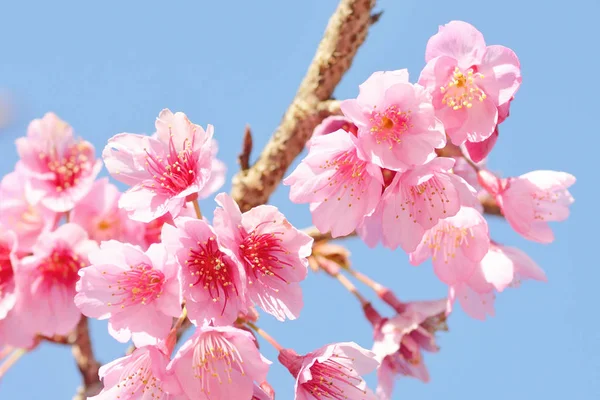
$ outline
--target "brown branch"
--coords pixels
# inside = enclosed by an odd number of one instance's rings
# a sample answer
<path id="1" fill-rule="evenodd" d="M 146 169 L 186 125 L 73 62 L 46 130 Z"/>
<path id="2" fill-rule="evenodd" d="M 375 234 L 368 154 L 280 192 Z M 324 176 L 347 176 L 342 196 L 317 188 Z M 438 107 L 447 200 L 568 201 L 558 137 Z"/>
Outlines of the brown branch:
<path id="1" fill-rule="evenodd" d="M 83 379 L 83 386 L 79 388 L 78 392 L 72 400 L 84 400 L 91 396 L 94 396 L 100 392 L 102 388 L 102 384 L 99 378 L 98 373 L 100 365 L 96 360 L 93 353 L 92 345 L 89 334 L 88 319 L 83 316 L 82 317 L 73 333 L 69 336 L 69 341 L 72 345 L 72 352 Z"/>
<path id="2" fill-rule="evenodd" d="M 487 195 L 487 196 L 480 200 L 484 210 L 485 215 L 486 214 L 499 216 L 503 216 L 500 207 L 492 196 Z"/>
<path id="3" fill-rule="evenodd" d="M 251 131 L 250 126 L 246 124 L 244 135 L 242 153 L 238 156 L 238 160 L 242 171 L 248 170 L 250 168 L 249 161 L 251 152 L 253 147 L 253 143 Z"/>
<path id="4" fill-rule="evenodd" d="M 264 204 L 281 181 L 287 169 L 294 159 L 303 149 L 306 142 L 310 137 L 315 127 L 325 118 L 331 114 L 328 106 L 323 107 L 322 102 L 329 100 L 342 77 L 349 68 L 358 49 L 365 39 L 371 22 L 371 12 L 375 4 L 375 0 L 341 0 L 336 10 L 330 19 L 321 42 L 295 97 L 285 114 L 281 122 L 255 164 L 247 170 L 240 171 L 233 179 L 232 197 L 237 201 L 242 211 L 246 211 L 257 205 Z"/>

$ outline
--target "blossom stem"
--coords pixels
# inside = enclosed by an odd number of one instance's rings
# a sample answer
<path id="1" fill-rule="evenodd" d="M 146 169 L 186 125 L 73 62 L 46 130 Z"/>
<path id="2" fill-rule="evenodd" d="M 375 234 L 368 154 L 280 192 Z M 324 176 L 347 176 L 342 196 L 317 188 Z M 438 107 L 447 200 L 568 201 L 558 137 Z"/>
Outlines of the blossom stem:
<path id="1" fill-rule="evenodd" d="M 373 290 L 378 293 L 384 288 L 383 285 L 380 284 L 368 276 L 360 272 L 349 267 L 345 268 L 351 275 L 364 284 Z"/>
<path id="2" fill-rule="evenodd" d="M 395 309 L 399 314 L 405 309 L 406 305 L 400 301 L 392 291 L 386 287 L 375 281 L 373 279 L 366 275 L 349 267 L 345 269 L 351 274 L 351 275 L 364 284 L 376 292 L 377 296 L 391 307 Z"/>
<path id="3" fill-rule="evenodd" d="M 4 358 L 10 354 L 14 349 L 12 346 L 4 346 L 0 352 L 0 360 Z"/>
<path id="4" fill-rule="evenodd" d="M 354 285 L 346 276 L 339 273 L 334 275 L 335 278 L 352 294 L 358 299 L 362 306 L 364 306 L 370 302 L 358 291 L 358 290 Z"/>
<path id="5" fill-rule="evenodd" d="M 197 198 L 192 201 L 192 202 L 198 219 L 202 220 L 203 218 L 199 204 L 198 200 Z"/>
<path id="6" fill-rule="evenodd" d="M 247 325 L 255 331 L 274 347 L 274 348 L 280 352 L 283 350 L 283 347 L 271 336 L 266 332 L 253 323 L 249 321 L 246 321 L 246 325 Z"/>
<path id="7" fill-rule="evenodd" d="M 173 328 L 173 330 L 178 331 L 181 327 L 187 318 L 188 313 L 186 308 L 185 305 L 184 305 L 180 316 L 176 322 Z"/>
<path id="8" fill-rule="evenodd" d="M 0 378 L 4 376 L 9 369 L 25 354 L 27 353 L 27 349 L 17 349 L 10 354 L 0 366 Z"/>
<path id="9" fill-rule="evenodd" d="M 65 213 L 66 223 L 69 223 L 70 221 L 70 212 L 68 211 Z"/>

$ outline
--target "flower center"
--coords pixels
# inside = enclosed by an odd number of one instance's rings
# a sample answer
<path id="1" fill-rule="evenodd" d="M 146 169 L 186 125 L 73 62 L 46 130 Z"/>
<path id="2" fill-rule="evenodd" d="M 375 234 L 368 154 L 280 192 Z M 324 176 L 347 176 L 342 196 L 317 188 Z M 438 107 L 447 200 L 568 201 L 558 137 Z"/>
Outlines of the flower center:
<path id="1" fill-rule="evenodd" d="M 39 157 L 40 161 L 47 171 L 53 173 L 53 185 L 58 193 L 59 192 L 66 190 L 78 184 L 82 176 L 86 175 L 91 171 L 92 167 L 93 150 L 88 142 L 80 141 L 67 146 L 61 153 L 55 147 L 50 153 L 40 152 Z"/>
<path id="2" fill-rule="evenodd" d="M 197 344 L 194 348 L 192 360 L 192 368 L 196 379 L 201 379 L 201 390 L 203 393 L 210 394 L 211 388 L 211 384 L 217 386 L 224 383 L 232 383 L 231 373 L 234 368 L 244 375 L 243 361 L 241 356 L 237 349 L 230 341 L 220 334 L 215 332 L 207 332 L 200 337 Z"/>
<path id="3" fill-rule="evenodd" d="M 42 260 L 37 269 L 50 284 L 61 284 L 65 286 L 74 286 L 79 277 L 78 274 L 79 269 L 86 266 L 86 264 L 78 255 L 73 253 L 67 246 L 60 244 L 52 250 L 49 256 Z"/>
<path id="4" fill-rule="evenodd" d="M 197 242 L 197 248 L 190 248 L 189 257 L 186 263 L 192 276 L 196 281 L 190 286 L 202 287 L 206 290 L 215 302 L 219 301 L 222 295 L 225 300 L 223 309 L 223 313 L 232 290 L 237 294 L 237 289 L 234 282 L 231 267 L 224 260 L 225 256 L 218 247 L 215 237 L 210 237 L 206 242 Z"/>
<path id="5" fill-rule="evenodd" d="M 362 379 L 355 374 L 352 369 L 347 367 L 335 359 L 350 359 L 335 354 L 323 362 L 315 361 L 310 370 L 312 376 L 311 380 L 301 385 L 316 399 L 326 399 L 345 400 L 349 398 L 348 394 L 345 390 L 349 386 L 363 393 L 367 393 L 356 386 L 361 383 Z"/>
<path id="6" fill-rule="evenodd" d="M 151 359 L 149 354 L 144 354 L 123 369 L 120 377 L 120 381 L 116 386 L 120 391 L 120 397 L 118 394 L 115 398 L 134 399 L 136 394 L 145 399 L 162 399 L 167 395 L 162 388 L 162 382 L 158 380 L 153 374 L 151 367 Z"/>
<path id="7" fill-rule="evenodd" d="M 446 214 L 446 203 L 451 202 L 446 194 L 446 186 L 435 176 L 425 182 L 415 186 L 407 186 L 400 184 L 400 189 L 406 199 L 404 203 L 399 205 L 402 212 L 409 212 L 409 217 L 412 218 L 414 223 L 420 222 L 426 219 L 433 221 L 434 216 L 436 220 L 440 217 L 435 207 L 437 202 L 441 206 L 442 214 Z M 398 214 L 395 218 L 399 218 Z"/>
<path id="8" fill-rule="evenodd" d="M 267 234 L 259 234 L 254 231 L 244 236 L 243 242 L 240 247 L 242 258 L 245 262 L 246 270 L 249 278 L 253 276 L 255 280 L 260 280 L 261 277 L 275 277 L 287 283 L 287 280 L 278 273 L 286 267 L 291 267 L 292 265 L 286 261 L 282 260 L 281 256 L 285 256 L 291 253 L 281 246 L 282 239 L 276 237 L 277 234 L 284 234 L 280 232 L 275 232 Z M 264 223 L 275 223 L 276 221 L 262 222 Z"/>
<path id="9" fill-rule="evenodd" d="M 335 169 L 334 175 L 328 178 L 328 184 L 320 189 L 332 188 L 331 192 L 338 195 L 337 200 L 341 202 L 342 198 L 349 201 L 348 207 L 352 207 L 352 199 L 361 200 L 361 195 L 366 191 L 364 187 L 367 174 L 366 169 L 367 163 L 357 158 L 355 149 L 347 152 L 338 154 L 331 160 L 326 160 L 324 164 L 319 166 L 322 169 Z M 324 197 L 324 202 L 328 201 L 328 197 Z M 313 192 L 317 193 L 318 189 Z"/>
<path id="10" fill-rule="evenodd" d="M 4 290 L 13 280 L 14 273 L 10 256 L 10 249 L 6 246 L 4 244 L 0 244 L 0 298 L 4 295 Z"/>
<path id="11" fill-rule="evenodd" d="M 469 239 L 473 239 L 474 235 L 471 228 L 458 228 L 444 220 L 440 220 L 440 223 L 434 231 L 428 233 L 425 237 L 425 242 L 432 251 L 433 255 L 432 259 L 435 261 L 439 253 L 441 253 L 445 263 L 456 256 L 456 250 L 463 246 L 469 246 Z"/>
<path id="12" fill-rule="evenodd" d="M 196 170 L 197 158 L 193 152 L 194 139 L 190 140 L 186 138 L 183 144 L 183 150 L 177 152 L 172 133 L 169 142 L 168 153 L 165 160 L 159 157 L 146 151 L 146 168 L 148 172 L 152 173 L 154 182 L 149 185 L 150 188 L 164 194 L 170 195 L 174 195 L 178 194 L 192 185 L 196 177 Z"/>
<path id="13" fill-rule="evenodd" d="M 144 305 L 150 303 L 159 298 L 163 291 L 163 286 L 165 282 L 165 277 L 162 271 L 157 270 L 146 264 L 142 264 L 134 266 L 130 266 L 130 270 L 122 272 L 121 274 L 111 274 L 118 280 L 107 287 L 114 292 L 110 295 L 119 298 L 118 303 L 108 303 L 108 306 L 115 305 L 119 305 L 123 308 L 140 303 Z M 102 273 L 106 275 L 110 275 L 106 272 Z"/>
<path id="14" fill-rule="evenodd" d="M 477 86 L 476 79 L 484 79 L 484 75 L 480 73 L 474 73 L 472 69 L 468 69 L 466 75 L 456 66 L 452 76 L 446 87 L 441 85 L 440 90 L 444 95 L 441 102 L 454 110 L 458 110 L 464 107 L 471 108 L 474 100 L 484 101 L 487 97 L 484 91 Z"/>
<path id="15" fill-rule="evenodd" d="M 397 105 L 392 105 L 382 112 L 377 111 L 373 111 L 371 115 L 370 122 L 372 126 L 370 130 L 375 136 L 376 141 L 378 144 L 387 143 L 390 149 L 397 143 L 401 143 L 401 135 L 414 125 L 410 124 L 411 116 L 411 110 L 405 111 L 400 111 Z"/>

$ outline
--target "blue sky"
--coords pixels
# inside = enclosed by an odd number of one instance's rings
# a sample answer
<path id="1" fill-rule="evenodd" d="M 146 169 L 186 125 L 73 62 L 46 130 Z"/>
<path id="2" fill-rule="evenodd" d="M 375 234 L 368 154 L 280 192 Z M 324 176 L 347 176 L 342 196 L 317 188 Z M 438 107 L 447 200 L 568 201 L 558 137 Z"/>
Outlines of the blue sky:
<path id="1" fill-rule="evenodd" d="M 587 400 L 600 398 L 600 328 L 595 291 L 600 277 L 596 255 L 599 193 L 597 173 L 591 168 L 596 160 L 598 86 L 595 70 L 600 62 L 597 26 L 600 4 L 597 0 L 529 2 L 514 0 L 498 2 L 461 3 L 448 1 L 382 0 L 377 8 L 385 10 L 335 94 L 340 99 L 357 95 L 357 86 L 374 71 L 408 68 L 414 82 L 423 66 L 426 41 L 440 25 L 457 18 L 471 23 L 484 33 L 487 44 L 502 44 L 515 50 L 522 63 L 523 82 L 490 160 L 490 167 L 509 177 L 537 169 L 567 170 L 579 179 L 571 191 L 576 199 L 570 220 L 554 226 L 557 241 L 550 245 L 531 244 L 518 236 L 500 219 L 489 219 L 493 239 L 523 249 L 547 271 L 549 283 L 527 282 L 519 289 L 506 291 L 497 297 L 497 317 L 481 322 L 469 318 L 459 309 L 449 320 L 450 332 L 439 335 L 442 351 L 426 358 L 432 378 L 428 385 L 409 379 L 398 381 L 394 398 L 448 398 L 501 400 L 538 398 Z M 108 138 L 119 132 L 152 132 L 154 119 L 163 107 L 185 112 L 194 123 L 215 125 L 221 158 L 230 165 L 229 178 L 237 171 L 235 161 L 246 122 L 251 125 L 257 150 L 267 141 L 297 89 L 337 1 L 322 0 L 242 2 L 238 1 L 120 2 L 109 0 L 101 2 L 64 1 L 60 2 L 24 1 L 3 2 L 0 29 L 0 89 L 11 96 L 17 114 L 11 126 L 0 133 L 0 176 L 10 171 L 17 159 L 12 142 L 24 133 L 28 122 L 52 110 L 73 125 L 78 134 L 93 142 L 99 153 Z M 303 353 L 333 341 L 355 341 L 365 347 L 371 346 L 371 330 L 352 297 L 327 276 L 311 274 L 304 283 L 305 307 L 299 320 L 283 324 L 266 315 L 259 324 L 285 345 Z M 44 345 L 20 361 L 0 385 L 0 399 L 66 399 L 71 397 L 80 380 L 68 348 Z M 403 300 L 442 298 L 447 290 L 436 278 L 429 263 L 416 267 L 409 266 L 406 254 L 382 249 L 370 250 L 358 240 L 348 240 L 354 266 L 392 287 Z M 104 322 L 93 322 L 92 333 L 98 358 L 105 363 L 121 355 L 125 347 L 109 338 Z M 306 205 L 293 205 L 287 200 L 288 188 L 279 188 L 271 200 L 299 227 L 311 225 Z M 268 376 L 280 400 L 293 399 L 293 381 L 286 371 L 275 363 Z M 204 214 L 212 214 L 213 199 L 202 202 Z M 264 354 L 275 362 L 276 354 L 263 342 Z"/>

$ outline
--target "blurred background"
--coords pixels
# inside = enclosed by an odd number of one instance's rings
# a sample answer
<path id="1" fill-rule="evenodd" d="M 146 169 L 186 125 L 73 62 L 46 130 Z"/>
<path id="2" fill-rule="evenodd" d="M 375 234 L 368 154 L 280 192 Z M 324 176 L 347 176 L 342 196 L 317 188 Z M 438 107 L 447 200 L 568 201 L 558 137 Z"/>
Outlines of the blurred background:
<path id="1" fill-rule="evenodd" d="M 598 0 L 527 2 L 520 0 L 472 3 L 444 1 L 380 0 L 376 9 L 384 11 L 335 94 L 340 99 L 356 96 L 359 85 L 374 71 L 408 68 L 414 83 L 423 67 L 426 41 L 443 24 L 457 18 L 471 23 L 483 32 L 488 44 L 501 44 L 513 49 L 521 60 L 523 81 L 489 162 L 490 168 L 510 177 L 538 169 L 565 170 L 579 179 L 571 191 L 576 200 L 569 220 L 553 226 L 557 240 L 549 246 L 525 241 L 500 219 L 489 218 L 493 239 L 523 249 L 546 270 L 549 283 L 527 282 L 498 296 L 495 317 L 482 322 L 469 318 L 458 308 L 448 321 L 450 332 L 439 334 L 440 353 L 425 355 L 432 379 L 428 385 L 407 377 L 397 382 L 394 399 L 458 398 L 495 400 L 540 398 L 544 399 L 600 399 L 600 329 L 597 294 L 600 266 L 597 255 L 600 194 L 597 174 L 598 98 L 600 87 L 595 71 L 600 63 L 597 23 L 600 7 Z M 219 157 L 229 165 L 228 178 L 237 172 L 236 160 L 246 122 L 252 127 L 256 156 L 278 124 L 312 58 L 328 20 L 337 5 L 337 0 L 269 1 L 192 1 L 168 2 L 107 0 L 102 2 L 3 1 L 0 36 L 0 176 L 12 171 L 17 158 L 13 140 L 25 134 L 28 122 L 52 110 L 73 126 L 77 134 L 94 143 L 98 156 L 109 137 L 120 132 L 153 133 L 155 117 L 162 108 L 185 112 L 198 125 L 214 124 L 220 147 Z M 353 341 L 370 349 L 372 330 L 354 299 L 339 284 L 323 274 L 311 274 L 303 284 L 305 304 L 300 320 L 283 323 L 264 315 L 259 324 L 283 344 L 303 353 L 334 341 Z M 45 344 L 17 363 L 0 384 L 0 400 L 70 399 L 81 381 L 69 348 Z M 351 251 L 353 266 L 394 289 L 402 300 L 445 298 L 447 289 L 435 276 L 429 263 L 413 268 L 402 251 L 370 250 L 357 239 L 345 240 Z M 126 348 L 109 337 L 105 322 L 93 321 L 92 334 L 97 357 L 104 363 L 121 356 Z M 290 204 L 287 187 L 280 187 L 271 199 L 298 228 L 312 225 L 307 205 Z M 275 362 L 268 376 L 279 400 L 293 399 L 293 378 Z M 211 198 L 202 202 L 203 213 L 211 216 L 214 203 Z M 261 342 L 265 356 L 274 361 L 277 357 L 268 344 Z M 375 388 L 375 376 L 368 376 L 369 385 Z"/>

